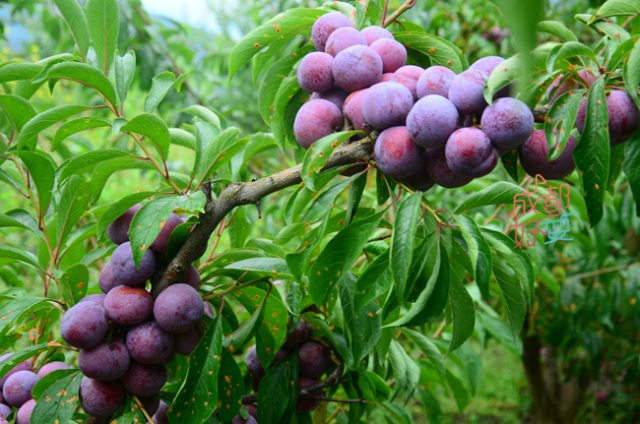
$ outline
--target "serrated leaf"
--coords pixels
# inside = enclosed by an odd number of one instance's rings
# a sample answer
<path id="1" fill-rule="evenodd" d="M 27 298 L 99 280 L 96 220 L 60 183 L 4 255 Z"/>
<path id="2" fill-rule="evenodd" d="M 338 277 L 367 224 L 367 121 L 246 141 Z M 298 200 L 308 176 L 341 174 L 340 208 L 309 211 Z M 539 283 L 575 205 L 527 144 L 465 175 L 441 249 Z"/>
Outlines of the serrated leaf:
<path id="1" fill-rule="evenodd" d="M 115 70 L 116 90 L 120 103 L 120 111 L 122 112 L 124 102 L 126 99 L 127 95 L 132 83 L 135 72 L 136 64 L 136 58 L 135 51 L 132 50 L 123 56 L 116 53 L 115 58 Z"/>
<path id="2" fill-rule="evenodd" d="M 577 37 L 561 22 L 548 20 L 540 22 L 536 25 L 536 30 L 539 32 L 545 32 L 555 36 L 566 42 L 573 41 L 578 41 Z"/>
<path id="3" fill-rule="evenodd" d="M 154 241 L 160 233 L 163 227 L 176 205 L 177 196 L 161 196 L 155 198 L 140 209 L 134 216 L 129 230 L 131 247 L 133 254 L 134 263 L 138 268 L 144 253 Z"/>
<path id="4" fill-rule="evenodd" d="M 454 374 L 447 370 L 446 374 L 447 380 L 452 391 L 457 405 L 460 412 L 461 412 L 465 409 L 469 402 L 469 393 L 465 387 L 462 383 Z"/>
<path id="5" fill-rule="evenodd" d="M 584 90 L 576 90 L 567 92 L 558 97 L 547 114 L 545 122 L 545 134 L 549 147 L 549 161 L 554 160 L 560 156 L 570 136 L 575 123 Z M 557 136 L 553 134 L 553 129 L 557 130 Z M 556 142 L 558 143 L 558 148 L 553 148 Z"/>
<path id="6" fill-rule="evenodd" d="M 34 152 L 22 151 L 19 155 L 24 164 L 29 171 L 37 189 L 39 204 L 40 217 L 44 217 L 51 200 L 55 177 L 55 170 L 50 160 L 42 154 Z"/>
<path id="7" fill-rule="evenodd" d="M 414 330 L 408 329 L 402 329 L 403 332 L 416 344 L 429 360 L 436 370 L 437 371 L 441 381 L 444 385 L 445 379 L 445 368 L 444 359 L 435 344 L 422 334 Z"/>
<path id="8" fill-rule="evenodd" d="M 103 96 L 111 105 L 114 109 L 117 108 L 117 97 L 115 88 L 109 79 L 98 70 L 89 64 L 74 62 L 64 62 L 53 65 L 46 75 L 50 79 L 66 79 L 80 83 L 94 89 Z"/>
<path id="9" fill-rule="evenodd" d="M 524 323 L 527 312 L 525 296 L 519 281 L 515 273 L 501 260 L 499 259 L 494 262 L 494 273 L 502 294 L 510 321 L 514 341 L 517 346 L 518 335 Z"/>
<path id="10" fill-rule="evenodd" d="M 91 185 L 80 177 L 73 175 L 68 181 L 61 192 L 61 196 L 57 214 L 57 224 L 58 236 L 57 241 L 58 249 L 61 249 L 64 242 L 69 234 L 77 223 L 87 210 L 87 207 L 91 199 Z"/>
<path id="11" fill-rule="evenodd" d="M 182 74 L 176 79 L 174 73 L 166 71 L 153 78 L 151 90 L 145 100 L 144 107 L 144 111 L 147 113 L 153 113 L 157 107 L 170 91 L 175 88 L 178 93 L 188 74 Z"/>
<path id="12" fill-rule="evenodd" d="M 390 251 L 388 248 L 372 262 L 358 279 L 356 283 L 354 301 L 355 314 L 359 314 L 363 307 L 368 304 L 374 299 L 384 293 L 391 285 L 393 281 L 389 264 Z"/>
<path id="13" fill-rule="evenodd" d="M 163 120 L 156 116 L 148 113 L 144 113 L 136 116 L 125 125 L 120 128 L 121 132 L 127 131 L 139 134 L 151 139 L 155 148 L 164 161 L 169 157 L 170 143 L 171 139 L 168 128 Z"/>
<path id="14" fill-rule="evenodd" d="M 599 19 L 615 16 L 634 16 L 640 14 L 640 0 L 607 0 L 593 16 L 589 24 L 591 24 Z"/>
<path id="15" fill-rule="evenodd" d="M 87 54 L 90 44 L 90 32 L 86 18 L 82 9 L 76 0 L 54 0 L 54 1 L 70 31 L 79 52 L 81 58 L 83 62 L 86 60 Z"/>
<path id="16" fill-rule="evenodd" d="M 302 33 L 308 28 L 306 27 L 300 27 L 279 38 L 271 42 L 268 48 L 261 51 L 254 56 L 253 57 L 253 65 L 252 70 L 253 82 L 254 86 L 264 67 L 274 56 L 279 51 L 285 46 L 291 42 L 293 38 Z"/>
<path id="17" fill-rule="evenodd" d="M 107 119 L 99 117 L 84 117 L 72 120 L 60 126 L 56 132 L 51 147 L 51 151 L 55 151 L 63 140 L 77 133 L 90 129 L 102 127 L 111 127 L 113 123 Z"/>
<path id="18" fill-rule="evenodd" d="M 37 142 L 37 137 L 40 132 L 69 117 L 92 108 L 89 106 L 72 105 L 68 106 L 60 106 L 49 109 L 35 116 L 25 123 L 17 141 L 19 150 L 28 147 L 31 151 L 35 150 Z"/>
<path id="19" fill-rule="evenodd" d="M 584 131 L 574 152 L 574 159 L 582 177 L 583 193 L 587 207 L 590 223 L 593 228 L 602 218 L 604 211 L 603 207 L 604 195 L 609 174 L 610 147 L 608 127 L 608 113 L 603 79 L 597 79 L 591 89 L 588 99 Z"/>
<path id="20" fill-rule="evenodd" d="M 113 62 L 117 45 L 120 23 L 120 12 L 117 0 L 88 0 L 84 9 L 92 40 L 92 45 L 95 51 L 100 70 L 106 76 L 108 76 L 110 68 Z"/>
<path id="21" fill-rule="evenodd" d="M 429 57 L 432 66 L 442 66 L 450 68 L 457 74 L 463 72 L 468 66 L 459 48 L 445 39 L 430 34 L 409 32 L 395 32 L 393 35 L 396 40 L 404 45 L 410 56 L 412 51 L 416 51 Z"/>
<path id="22" fill-rule="evenodd" d="M 8 215 L 0 213 L 0 228 L 9 227 L 17 227 L 25 229 L 30 229 L 30 227 L 26 225 L 22 222 Z"/>
<path id="23" fill-rule="evenodd" d="M 11 94 L 0 95 L 0 107 L 7 117 L 11 125 L 16 131 L 20 132 L 26 123 L 34 117 L 36 116 L 36 112 L 32 105 L 28 101 L 21 97 Z M 0 72 L 5 68 L 1 67 Z"/>
<path id="24" fill-rule="evenodd" d="M 624 28 L 617 24 L 608 20 L 601 20 L 593 23 L 594 30 L 597 30 L 599 34 L 605 34 L 613 40 L 615 40 L 618 44 L 626 41 L 630 39 L 630 34 Z M 574 17 L 586 23 L 587 23 L 591 20 L 592 16 L 589 14 L 579 14 Z"/>
<path id="25" fill-rule="evenodd" d="M 167 414 L 172 424 L 183 424 L 202 423 L 213 414 L 218 402 L 218 378 L 221 359 L 223 334 L 222 317 L 218 316 L 215 321 L 205 316 L 203 317 L 208 328 L 199 344 L 189 357 L 189 366 L 188 373 Z"/>
<path id="26" fill-rule="evenodd" d="M 396 217 L 394 223 L 394 230 L 392 234 L 391 244 L 390 265 L 394 278 L 397 296 L 401 304 L 408 299 L 410 289 L 408 279 L 411 264 L 413 260 L 413 254 L 418 223 L 421 213 L 421 204 L 422 192 L 416 192 L 407 196 L 396 211 Z"/>
<path id="27" fill-rule="evenodd" d="M 516 194 L 525 193 L 525 190 L 517 185 L 504 181 L 500 181 L 478 192 L 469 195 L 464 202 L 457 207 L 455 213 L 460 213 L 465 210 L 481 206 L 504 204 L 511 202 Z"/>

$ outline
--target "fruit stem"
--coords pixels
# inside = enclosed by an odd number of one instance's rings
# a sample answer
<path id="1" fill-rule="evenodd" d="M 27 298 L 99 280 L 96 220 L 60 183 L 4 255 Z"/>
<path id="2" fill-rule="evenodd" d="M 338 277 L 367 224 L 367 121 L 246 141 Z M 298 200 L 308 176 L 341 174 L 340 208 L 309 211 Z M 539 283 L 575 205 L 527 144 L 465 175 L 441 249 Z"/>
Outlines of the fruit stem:
<path id="1" fill-rule="evenodd" d="M 217 298 L 222 297 L 227 294 L 231 293 L 245 287 L 267 281 L 272 277 L 266 276 L 258 279 L 247 282 L 241 284 L 237 284 L 222 291 L 208 296 L 204 296 L 203 299 L 207 301 L 213 299 Z"/>
<path id="2" fill-rule="evenodd" d="M 150 416 L 144 407 L 142 403 L 138 397 L 134 395 L 133 398 L 133 399 L 140 409 L 147 420 L 148 422 L 148 424 L 155 424 L 155 423 Z"/>
<path id="3" fill-rule="evenodd" d="M 392 15 L 387 18 L 382 23 L 382 27 L 386 28 L 388 26 L 401 16 L 405 11 L 410 9 L 416 4 L 417 0 L 408 0 L 398 8 Z M 386 15 L 386 6 L 385 8 L 385 17 Z"/>

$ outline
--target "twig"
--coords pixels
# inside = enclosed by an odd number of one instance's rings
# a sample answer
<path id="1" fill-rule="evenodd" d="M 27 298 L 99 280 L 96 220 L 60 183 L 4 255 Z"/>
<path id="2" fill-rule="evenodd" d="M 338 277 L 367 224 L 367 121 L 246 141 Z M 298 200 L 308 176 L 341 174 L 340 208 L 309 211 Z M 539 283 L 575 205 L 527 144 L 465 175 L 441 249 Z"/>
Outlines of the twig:
<path id="1" fill-rule="evenodd" d="M 144 406 L 138 397 L 134 395 L 133 399 L 140 409 L 145 417 L 148 421 L 148 423 L 146 424 L 155 424 L 153 420 L 150 416 L 149 414 L 144 407 Z"/>
<path id="2" fill-rule="evenodd" d="M 603 274 L 625 270 L 633 266 L 639 266 L 640 262 L 633 262 L 628 264 L 615 267 L 607 268 L 585 273 L 577 274 L 566 277 L 567 280 L 574 279 L 579 279 L 595 277 Z"/>
<path id="3" fill-rule="evenodd" d="M 344 403 L 362 403 L 366 404 L 371 403 L 363 399 L 339 399 L 322 397 L 310 396 L 310 399 L 318 400 L 327 402 Z"/>
<path id="4" fill-rule="evenodd" d="M 386 28 L 388 26 L 392 23 L 398 18 L 407 10 L 412 8 L 416 4 L 417 0 L 407 0 L 404 4 L 399 7 L 394 13 L 385 20 L 383 20 L 382 26 Z M 385 8 L 385 17 L 386 15 L 386 6 Z"/>
<path id="5" fill-rule="evenodd" d="M 443 332 L 446 327 L 446 319 L 444 319 L 438 328 L 434 333 L 432 337 L 435 338 L 440 338 Z"/>
<path id="6" fill-rule="evenodd" d="M 247 282 L 241 284 L 237 284 L 222 291 L 209 296 L 202 297 L 206 301 L 217 298 L 222 297 L 227 294 L 248 286 L 257 284 L 268 281 L 270 279 L 269 275 L 258 279 Z"/>
<path id="7" fill-rule="evenodd" d="M 324 424 L 327 424 L 331 422 L 340 412 L 340 411 L 344 411 L 342 407 L 336 407 L 336 408 L 332 414 L 324 421 Z"/>

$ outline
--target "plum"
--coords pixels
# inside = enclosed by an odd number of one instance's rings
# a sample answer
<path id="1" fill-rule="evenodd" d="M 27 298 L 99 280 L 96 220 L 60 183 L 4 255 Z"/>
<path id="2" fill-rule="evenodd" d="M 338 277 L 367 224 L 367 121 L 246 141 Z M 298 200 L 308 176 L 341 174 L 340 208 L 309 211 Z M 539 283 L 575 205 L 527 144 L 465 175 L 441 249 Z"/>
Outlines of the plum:
<path id="1" fill-rule="evenodd" d="M 154 364 L 141 364 L 133 360 L 130 367 L 121 379 L 124 386 L 129 393 L 136 396 L 148 397 L 159 393 L 166 382 L 167 378 L 167 372 L 166 365 L 162 362 Z"/>
<path id="2" fill-rule="evenodd" d="M 425 154 L 425 160 L 427 172 L 432 181 L 436 184 L 442 187 L 451 189 L 461 187 L 472 181 L 472 178 L 467 178 L 456 174 L 450 169 L 446 159 L 444 147 L 439 149 L 426 149 Z"/>
<path id="3" fill-rule="evenodd" d="M 4 418 L 3 419 L 10 415 L 13 411 L 11 407 L 2 403 L 0 403 L 0 418 Z M 1 397 L 1 392 L 0 395 Z"/>
<path id="4" fill-rule="evenodd" d="M 382 60 L 383 66 L 383 73 L 393 73 L 406 64 L 407 58 L 407 50 L 402 44 L 392 39 L 382 38 L 370 45 L 371 48 L 377 52 Z"/>
<path id="5" fill-rule="evenodd" d="M 138 203 L 130 208 L 114 221 L 107 226 L 106 233 L 107 235 L 112 242 L 119 245 L 129 241 L 129 232 L 131 223 L 135 214 L 142 208 L 142 204 Z"/>
<path id="6" fill-rule="evenodd" d="M 329 90 L 323 93 L 314 92 L 310 97 L 310 100 L 321 99 L 327 100 L 335 104 L 343 113 L 343 106 L 347 97 L 348 97 L 350 93 L 346 92 L 337 85 L 333 84 L 335 85 Z"/>
<path id="7" fill-rule="evenodd" d="M 64 369 L 66 370 L 72 368 L 67 364 L 63 362 L 55 361 L 46 364 L 41 367 L 37 374 L 39 378 L 43 378 L 49 374 L 53 372 L 59 370 Z"/>
<path id="8" fill-rule="evenodd" d="M 558 180 L 566 177 L 572 173 L 575 168 L 575 163 L 572 155 L 578 141 L 571 135 L 559 157 L 551 161 L 548 160 L 549 148 L 544 129 L 534 131 L 527 141 L 520 147 L 519 154 L 520 161 L 523 168 L 528 175 L 534 177 L 538 174 L 549 180 Z M 553 148 L 558 148 L 557 135 L 557 130 L 552 131 L 556 137 L 556 142 Z"/>
<path id="9" fill-rule="evenodd" d="M 492 71 L 500 64 L 506 60 L 502 57 L 496 56 L 487 56 L 478 60 L 473 64 L 469 68 L 469 70 L 478 70 L 484 73 L 487 77 L 491 75 Z"/>
<path id="10" fill-rule="evenodd" d="M 175 228 L 179 225 L 183 223 L 183 220 L 177 215 L 172 212 L 165 222 L 164 220 L 160 225 L 162 229 L 159 234 L 153 242 L 149 247 L 150 250 L 157 252 L 166 252 L 168 249 L 168 245 L 171 234 Z M 142 262 L 141 267 L 142 269 Z"/>
<path id="11" fill-rule="evenodd" d="M 430 177 L 427 171 L 426 158 L 425 160 L 425 166 L 415 173 L 410 176 L 403 179 L 404 182 L 408 183 L 408 185 L 419 191 L 425 192 L 431 189 L 435 184 L 435 183 Z"/>
<path id="12" fill-rule="evenodd" d="M 367 40 L 356 28 L 343 27 L 335 30 L 329 37 L 326 44 L 325 51 L 328 54 L 334 57 L 342 51 L 352 46 L 359 45 L 367 46 Z"/>
<path id="13" fill-rule="evenodd" d="M 83 410 L 89 415 L 97 417 L 104 417 L 112 415 L 122 407 L 125 397 L 125 389 L 123 385 L 119 380 L 111 381 L 102 381 L 89 378 L 84 376 L 80 383 L 79 397 Z"/>
<path id="14" fill-rule="evenodd" d="M 32 371 L 32 366 L 30 360 L 26 360 L 16 365 L 6 374 L 0 379 L 0 393 L 7 379 L 12 375 L 17 372 L 22 371 Z M 0 362 L 8 359 L 14 353 L 7 353 L 0 356 Z"/>
<path id="15" fill-rule="evenodd" d="M 315 399 L 310 399 L 298 398 L 296 406 L 296 412 L 305 413 L 310 412 L 314 410 L 320 405 L 320 401 Z M 301 388 L 312 386 L 318 383 L 317 381 L 309 378 L 301 377 L 298 382 L 298 387 Z M 310 393 L 311 396 L 318 397 L 322 397 L 323 392 L 322 389 L 316 389 Z"/>
<path id="16" fill-rule="evenodd" d="M 23 404 L 18 411 L 16 417 L 16 424 L 30 424 L 32 412 L 36 405 L 36 401 L 32 399 Z"/>
<path id="17" fill-rule="evenodd" d="M 121 378 L 128 369 L 130 365 L 131 359 L 130 354 L 124 342 L 113 337 L 107 344 L 106 340 L 88 349 L 82 349 L 78 357 L 78 364 L 79 368 L 86 377 L 103 381 L 113 381 Z"/>
<path id="18" fill-rule="evenodd" d="M 309 332 L 307 328 L 307 324 L 305 320 L 301 318 L 295 328 L 287 334 L 285 341 L 281 347 L 286 351 L 292 352 L 298 349 L 302 344 L 306 342 L 309 336 Z"/>
<path id="19" fill-rule="evenodd" d="M 374 149 L 374 158 L 379 169 L 385 174 L 395 178 L 405 178 L 417 172 L 423 164 L 424 158 L 424 150 L 418 146 L 412 141 L 409 133 L 407 127 L 402 126 L 398 126 L 387 129 L 380 134 L 376 142 Z"/>
<path id="20" fill-rule="evenodd" d="M 60 329 L 62 338 L 70 345 L 82 349 L 94 346 L 100 342 L 106 334 L 108 329 L 108 316 L 106 310 L 97 303 L 90 301 L 85 301 L 77 304 L 66 312 L 61 320 Z"/>
<path id="21" fill-rule="evenodd" d="M 79 303 L 90 301 L 97 303 L 104 308 L 104 301 L 106 298 L 106 294 L 93 294 L 86 296 L 77 302 Z"/>
<path id="22" fill-rule="evenodd" d="M 346 16 L 339 12 L 332 12 L 322 16 L 316 20 L 312 27 L 311 36 L 313 44 L 318 51 L 323 52 L 325 51 L 327 41 L 330 35 L 338 28 L 347 27 L 354 28 L 353 24 Z"/>
<path id="23" fill-rule="evenodd" d="M 436 94 L 448 98 L 449 88 L 452 82 L 457 75 L 451 69 L 441 66 L 433 66 L 428 68 L 423 72 L 418 80 L 416 88 L 417 95 L 420 99 L 426 96 Z"/>
<path id="24" fill-rule="evenodd" d="M 435 148 L 444 147 L 448 139 L 451 135 L 456 130 L 459 119 L 458 111 L 454 104 L 446 98 L 436 94 L 426 96 L 419 100 L 411 110 L 407 118 L 407 127 L 412 140 L 419 146 L 426 148 Z"/>
<path id="25" fill-rule="evenodd" d="M 2 389 L 4 400 L 10 405 L 20 408 L 25 403 L 32 398 L 31 391 L 40 379 L 36 374 L 30 371 L 18 371 L 10 376 L 6 381 Z"/>
<path id="26" fill-rule="evenodd" d="M 147 321 L 131 328 L 127 334 L 126 339 L 126 345 L 133 359 L 138 362 L 145 364 L 157 363 L 165 360 L 171 353 L 174 349 L 174 335 L 163 330 L 155 321 Z M 178 346 L 176 344 L 176 352 Z"/>
<path id="27" fill-rule="evenodd" d="M 381 130 L 396 126 L 403 125 L 413 105 L 413 98 L 410 91 L 404 85 L 394 82 L 386 82 L 377 84 L 369 88 L 364 95 L 362 102 L 362 113 L 366 122 L 376 129 Z"/>
<path id="28" fill-rule="evenodd" d="M 414 102 L 418 100 L 417 89 L 417 83 L 419 79 L 424 71 L 424 69 L 420 67 L 413 65 L 407 65 L 401 67 L 395 71 L 392 80 L 393 81 L 401 84 L 408 88 L 414 98 Z"/>
<path id="29" fill-rule="evenodd" d="M 367 46 L 355 45 L 344 50 L 336 55 L 333 65 L 333 75 L 336 82 L 341 88 L 348 92 L 354 92 L 378 83 L 382 75 L 382 71 L 383 67 L 382 60 L 376 51 Z"/>
<path id="30" fill-rule="evenodd" d="M 613 90 L 606 95 L 607 99 L 607 106 L 609 117 L 608 123 L 610 142 L 610 146 L 615 146 L 629 140 L 640 127 L 640 113 L 635 103 L 628 94 L 620 90 Z M 584 101 L 579 108 L 576 120 L 576 126 L 580 133 L 583 133 L 586 120 L 587 101 Z"/>
<path id="31" fill-rule="evenodd" d="M 321 99 L 316 99 L 304 104 L 298 111 L 294 123 L 294 134 L 296 139 L 301 146 L 307 149 L 314 143 L 324 137 L 332 134 L 333 130 L 339 131 L 343 124 L 343 119 L 342 114 L 336 105 L 327 100 Z"/>
<path id="32" fill-rule="evenodd" d="M 170 333 L 176 334 L 184 332 L 195 326 L 198 321 L 202 318 L 204 311 L 204 303 L 198 292 L 191 286 L 184 284 L 173 284 L 166 289 L 157 297 L 153 308 L 153 312 L 155 319 L 159 326 Z"/>
<path id="33" fill-rule="evenodd" d="M 153 300 L 148 292 L 144 289 L 125 286 L 118 286 L 110 291 L 105 300 L 105 309 L 110 319 L 115 323 L 121 325 L 134 325 L 144 322 L 151 314 L 153 310 Z"/>
<path id="34" fill-rule="evenodd" d="M 107 294 L 112 288 L 122 284 L 118 280 L 115 276 L 112 271 L 112 265 L 109 261 L 101 271 L 99 275 L 99 286 L 103 293 Z"/>
<path id="35" fill-rule="evenodd" d="M 449 89 L 448 97 L 458 110 L 461 115 L 470 115 L 476 112 L 482 111 L 487 105 L 483 93 L 484 84 L 487 77 L 481 70 L 467 70 L 456 76 L 451 83 Z"/>
<path id="36" fill-rule="evenodd" d="M 248 417 L 246 420 L 242 418 L 243 417 L 239 414 L 232 419 L 231 423 L 234 424 L 258 424 L 258 423 L 254 417 L 250 415 Z"/>
<path id="37" fill-rule="evenodd" d="M 488 106 L 483 113 L 481 121 L 482 130 L 489 138 L 494 146 L 504 149 L 510 149 L 519 146 L 527 140 L 534 130 L 534 115 L 525 103 L 517 99 L 506 97 L 495 101 L 492 106 Z"/>
<path id="38" fill-rule="evenodd" d="M 121 285 L 132 286 L 144 286 L 155 270 L 156 264 L 155 257 L 152 252 L 148 250 L 144 252 L 140 262 L 140 266 L 137 268 L 134 262 L 132 250 L 130 242 L 126 242 L 117 247 L 112 256 L 111 263 L 111 267 L 113 274 L 117 279 Z"/>
<path id="39" fill-rule="evenodd" d="M 394 40 L 392 33 L 388 30 L 379 26 L 370 26 L 365 28 L 360 31 L 365 38 L 369 46 L 371 46 L 375 42 L 381 39 L 387 39 Z"/>
<path id="40" fill-rule="evenodd" d="M 331 355 L 329 349 L 317 341 L 308 341 L 301 346 L 298 351 L 299 366 L 300 374 L 305 377 L 313 379 L 318 379 L 327 372 L 331 363 Z"/>
<path id="41" fill-rule="evenodd" d="M 455 173 L 467 178 L 476 178 L 484 176 L 490 173 L 497 166 L 498 155 L 489 138 L 483 131 L 476 128 L 463 128 L 453 133 L 447 142 L 445 149 L 445 154 L 448 166 Z"/>
<path id="42" fill-rule="evenodd" d="M 327 53 L 317 52 L 313 52 L 306 55 L 301 61 L 297 70 L 297 77 L 300 87 L 305 91 L 309 93 L 317 92 L 322 93 L 330 90 L 334 86 L 334 81 L 332 71 L 332 65 L 334 60 L 333 56 Z"/>
<path id="43" fill-rule="evenodd" d="M 354 130 L 364 131 L 369 133 L 374 129 L 365 121 L 362 110 L 362 105 L 363 99 L 368 89 L 363 89 L 350 94 L 345 100 L 343 108 L 344 115 L 353 125 Z"/>
<path id="44" fill-rule="evenodd" d="M 180 355 L 187 356 L 191 354 L 195 349 L 199 343 L 203 336 L 203 332 L 196 326 L 184 332 L 175 335 L 175 352 Z"/>
<path id="45" fill-rule="evenodd" d="M 258 357 L 257 352 L 256 345 L 253 345 L 249 350 L 246 357 L 246 365 L 249 372 L 257 378 L 261 378 L 265 376 L 266 372 Z M 283 350 L 278 350 L 273 361 L 275 363 L 282 359 L 287 355 Z"/>

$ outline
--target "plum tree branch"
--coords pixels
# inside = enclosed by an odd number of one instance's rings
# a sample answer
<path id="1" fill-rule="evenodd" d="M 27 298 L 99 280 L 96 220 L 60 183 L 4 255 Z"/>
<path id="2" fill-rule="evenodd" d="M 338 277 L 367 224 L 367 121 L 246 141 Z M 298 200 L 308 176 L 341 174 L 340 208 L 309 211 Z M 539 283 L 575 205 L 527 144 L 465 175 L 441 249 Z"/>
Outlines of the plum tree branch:
<path id="1" fill-rule="evenodd" d="M 381 26 L 385 27 L 385 28 L 395 21 L 398 18 L 407 10 L 412 8 L 418 0 L 406 0 L 392 15 L 385 19 Z"/>

